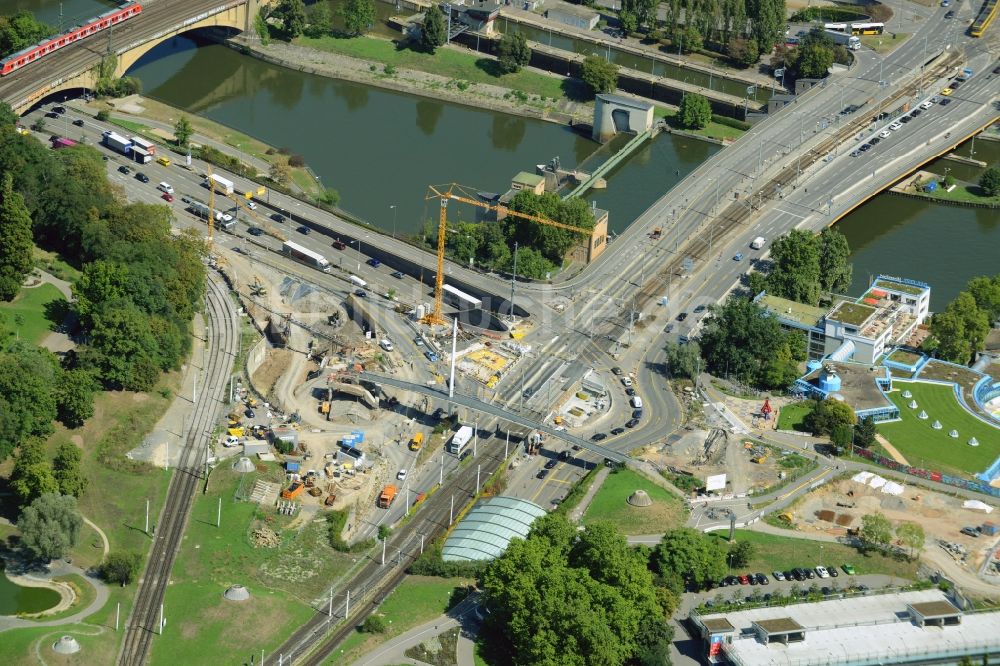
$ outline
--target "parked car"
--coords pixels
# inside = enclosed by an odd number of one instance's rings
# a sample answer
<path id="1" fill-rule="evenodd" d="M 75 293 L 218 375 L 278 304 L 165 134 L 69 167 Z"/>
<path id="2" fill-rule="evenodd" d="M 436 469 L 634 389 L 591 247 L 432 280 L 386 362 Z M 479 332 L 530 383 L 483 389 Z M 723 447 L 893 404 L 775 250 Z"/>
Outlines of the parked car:
<path id="1" fill-rule="evenodd" d="M 224 447 L 229 448 L 235 447 L 235 446 L 239 445 L 239 438 L 231 435 L 227 436 L 223 443 Z"/>
<path id="2" fill-rule="evenodd" d="M 748 576 L 744 574 L 745 575 L 740 575 L 738 578 L 739 584 L 743 585 L 747 585 L 750 581 Z"/>
<path id="3" fill-rule="evenodd" d="M 975 528 L 966 526 L 966 527 L 961 528 L 960 532 L 965 535 L 978 538 L 979 532 Z"/>
<path id="4" fill-rule="evenodd" d="M 643 413 L 642 409 L 634 409 L 632 413 L 632 419 L 637 421 L 641 418 Z"/>
<path id="5" fill-rule="evenodd" d="M 814 570 L 810 568 L 807 568 L 803 570 L 803 571 L 807 579 L 815 579 L 816 575 Z"/>
<path id="6" fill-rule="evenodd" d="M 633 383 L 631 378 L 626 376 L 621 378 L 621 382 L 623 386 L 627 388 L 632 386 Z"/>
<path id="7" fill-rule="evenodd" d="M 883 139 L 888 138 L 891 134 L 891 132 L 887 129 L 882 131 L 881 131 L 878 136 Z"/>
<path id="8" fill-rule="evenodd" d="M 832 577 L 837 577 L 840 575 L 839 574 L 836 567 L 835 566 L 831 566 L 826 568 L 828 572 L 828 574 Z"/>
<path id="9" fill-rule="evenodd" d="M 902 124 L 898 121 L 891 123 L 888 128 L 889 130 L 894 131 L 898 130 L 902 128 Z"/>
<path id="10" fill-rule="evenodd" d="M 704 312 L 707 308 L 707 306 L 703 304 L 696 306 L 693 311 L 696 315 L 697 314 Z"/>
<path id="11" fill-rule="evenodd" d="M 610 431 L 610 434 L 615 436 L 623 434 L 625 432 L 625 428 L 623 427 L 616 427 Z"/>
<path id="12" fill-rule="evenodd" d="M 945 98 L 938 104 L 943 107 L 948 105 L 951 103 L 951 99 Z"/>
<path id="13" fill-rule="evenodd" d="M 827 572 L 826 568 L 820 565 L 815 567 L 815 571 L 819 578 L 823 579 L 829 577 L 829 573 Z"/>
<path id="14" fill-rule="evenodd" d="M 911 121 L 914 118 L 910 115 L 905 115 L 899 118 L 899 122 L 905 124 Z"/>
<path id="15" fill-rule="evenodd" d="M 723 579 L 724 586 L 738 585 L 740 582 L 737 576 L 730 575 Z"/>
<path id="16" fill-rule="evenodd" d="M 688 313 L 686 312 L 681 312 L 676 316 L 676 320 L 679 322 L 683 322 L 688 317 Z"/>
<path id="17" fill-rule="evenodd" d="M 846 574 L 851 575 L 856 575 L 856 569 L 852 565 L 848 564 L 843 564 L 841 567 Z"/>
<path id="18" fill-rule="evenodd" d="M 759 584 L 759 581 L 756 575 L 752 573 L 747 575 L 749 582 L 750 586 L 755 586 Z"/>
<path id="19" fill-rule="evenodd" d="M 630 396 L 634 396 L 635 394 L 635 390 L 633 387 L 629 387 L 625 389 L 625 391 L 626 395 Z"/>
<path id="20" fill-rule="evenodd" d="M 784 574 L 780 571 L 774 571 L 773 573 L 772 571 L 772 576 L 778 581 L 782 581 L 786 580 Z"/>
<path id="21" fill-rule="evenodd" d="M 788 571 L 783 572 L 784 578 L 786 581 L 790 581 L 795 580 L 794 573 L 790 570 Z"/>
<path id="22" fill-rule="evenodd" d="M 770 581 L 767 576 L 763 573 L 756 573 L 755 575 L 759 584 L 762 585 L 768 585 Z"/>
<path id="23" fill-rule="evenodd" d="M 245 411 L 245 415 L 246 417 L 251 419 L 255 418 L 255 413 L 253 409 L 248 407 Z"/>
<path id="24" fill-rule="evenodd" d="M 619 367 L 616 366 L 611 369 L 612 374 L 616 375 L 614 376 L 619 376 L 623 375 L 623 370 Z"/>
<path id="25" fill-rule="evenodd" d="M 625 423 L 626 428 L 634 428 L 639 423 L 639 419 L 637 418 L 633 418 L 628 421 Z"/>

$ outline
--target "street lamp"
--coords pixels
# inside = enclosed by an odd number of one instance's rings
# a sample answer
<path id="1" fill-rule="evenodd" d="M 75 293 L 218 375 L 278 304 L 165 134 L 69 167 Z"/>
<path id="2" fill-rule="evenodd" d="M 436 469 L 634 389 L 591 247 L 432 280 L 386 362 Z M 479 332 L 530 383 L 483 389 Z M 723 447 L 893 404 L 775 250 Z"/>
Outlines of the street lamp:
<path id="1" fill-rule="evenodd" d="M 396 223 L 397 205 L 390 205 L 390 208 L 393 212 L 393 226 L 392 237 L 395 238 Z"/>
<path id="2" fill-rule="evenodd" d="M 350 242 L 352 244 L 357 243 L 358 245 L 359 258 L 358 259 L 357 270 L 360 271 L 360 260 L 362 252 L 361 247 L 361 243 L 360 239 L 357 239 Z"/>

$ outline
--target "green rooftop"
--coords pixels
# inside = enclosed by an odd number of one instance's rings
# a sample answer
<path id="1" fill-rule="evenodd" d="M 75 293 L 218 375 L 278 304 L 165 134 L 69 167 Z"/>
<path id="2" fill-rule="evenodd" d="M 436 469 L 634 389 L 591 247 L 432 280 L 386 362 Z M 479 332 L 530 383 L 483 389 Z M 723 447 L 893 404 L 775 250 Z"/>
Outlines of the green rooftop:
<path id="1" fill-rule="evenodd" d="M 529 188 L 533 188 L 544 181 L 544 177 L 540 175 L 531 173 L 522 170 L 521 172 L 517 173 L 512 180 L 513 183 L 526 186 Z"/>
<path id="2" fill-rule="evenodd" d="M 876 308 L 859 303 L 841 302 L 832 313 L 827 316 L 828 319 L 860 327 L 876 310 Z"/>
<path id="3" fill-rule="evenodd" d="M 878 279 L 872 286 L 873 289 L 883 289 L 907 294 L 917 296 L 921 294 L 925 289 L 921 287 L 885 279 Z"/>
<path id="4" fill-rule="evenodd" d="M 825 309 L 767 294 L 758 300 L 759 305 L 781 319 L 794 322 L 804 327 L 812 328 L 817 326 L 826 313 Z"/>

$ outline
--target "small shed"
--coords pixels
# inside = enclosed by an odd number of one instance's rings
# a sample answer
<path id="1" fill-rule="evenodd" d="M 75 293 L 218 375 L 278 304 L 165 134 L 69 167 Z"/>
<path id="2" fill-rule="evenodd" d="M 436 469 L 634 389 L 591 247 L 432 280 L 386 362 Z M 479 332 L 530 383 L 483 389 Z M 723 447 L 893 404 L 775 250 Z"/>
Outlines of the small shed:
<path id="1" fill-rule="evenodd" d="M 566 3 L 560 3 L 546 10 L 546 18 L 555 21 L 578 28 L 588 30 L 593 30 L 599 22 L 601 16 L 596 12 L 584 6 L 573 5 Z"/>
<path id="2" fill-rule="evenodd" d="M 961 623 L 961 611 L 951 603 L 945 600 L 908 604 L 906 608 L 916 624 L 922 627 L 929 626 L 935 626 L 956 625 Z"/>
<path id="3" fill-rule="evenodd" d="M 298 473 L 300 470 L 300 462 L 288 461 L 285 464 L 286 472 L 291 473 Z"/>

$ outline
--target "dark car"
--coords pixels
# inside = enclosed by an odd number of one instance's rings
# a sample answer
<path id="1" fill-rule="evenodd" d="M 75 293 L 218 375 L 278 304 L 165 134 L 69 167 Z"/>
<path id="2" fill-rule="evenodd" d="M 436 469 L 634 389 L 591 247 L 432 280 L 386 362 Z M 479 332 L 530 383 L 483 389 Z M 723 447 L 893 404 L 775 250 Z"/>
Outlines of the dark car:
<path id="1" fill-rule="evenodd" d="M 558 458 L 561 461 L 566 461 L 570 460 L 571 456 L 570 451 L 564 449 L 559 453 Z"/>
<path id="2" fill-rule="evenodd" d="M 952 90 L 956 90 L 957 89 L 962 85 L 962 81 L 957 80 L 950 82 L 949 86 Z"/>
<path id="3" fill-rule="evenodd" d="M 692 311 L 696 314 L 703 312 L 707 309 L 707 305 L 701 304 L 703 305 L 699 305 Z"/>
<path id="4" fill-rule="evenodd" d="M 66 113 L 66 108 L 62 106 L 56 106 L 51 110 L 54 112 L 61 115 Z"/>
<path id="5" fill-rule="evenodd" d="M 607 434 L 603 433 L 596 433 L 590 437 L 590 440 L 596 442 L 602 441 L 607 438 Z"/>
<path id="6" fill-rule="evenodd" d="M 542 469 L 536 474 L 536 478 L 539 479 L 545 479 L 548 474 L 548 469 Z"/>
<path id="7" fill-rule="evenodd" d="M 311 230 L 308 226 L 303 225 L 297 228 L 297 232 L 302 234 L 305 235 L 309 235 L 309 234 Z"/>
<path id="8" fill-rule="evenodd" d="M 626 422 L 625 426 L 628 428 L 634 428 L 639 423 L 639 419 L 635 418 L 633 418 Z"/>
<path id="9" fill-rule="evenodd" d="M 612 367 L 611 372 L 616 376 L 622 376 L 623 374 L 623 370 L 619 367 Z"/>
<path id="10" fill-rule="evenodd" d="M 814 579 L 816 576 L 814 569 L 809 568 L 805 569 L 804 568 L 804 573 L 807 579 Z"/>
<path id="11" fill-rule="evenodd" d="M 795 580 L 793 571 L 789 570 L 790 571 L 784 571 L 783 574 L 786 581 L 788 581 Z"/>
<path id="12" fill-rule="evenodd" d="M 123 165 L 118 167 L 118 171 L 123 174 L 129 174 L 130 170 L 128 166 Z"/>
<path id="13" fill-rule="evenodd" d="M 738 577 L 730 575 L 726 577 L 723 581 L 726 586 L 738 585 L 740 582 Z"/>
<path id="14" fill-rule="evenodd" d="M 976 538 L 980 537 L 979 536 L 979 532 L 973 527 L 969 527 L 968 526 L 961 528 L 960 533 L 969 536 Z"/>
<path id="15" fill-rule="evenodd" d="M 836 566 L 831 566 L 826 568 L 828 572 L 831 577 L 838 577 L 839 575 Z"/>
<path id="16" fill-rule="evenodd" d="M 396 271 L 392 273 L 391 272 L 391 276 L 397 279 L 402 279 L 404 278 L 404 274 L 400 271 Z"/>
<path id="17" fill-rule="evenodd" d="M 375 258 L 371 258 L 365 262 L 372 267 L 377 267 L 381 264 L 380 260 L 379 260 Z"/>
<path id="18" fill-rule="evenodd" d="M 623 434 L 625 432 L 625 428 L 623 427 L 616 427 L 610 431 L 610 434 L 615 436 Z"/>
<path id="19" fill-rule="evenodd" d="M 634 396 L 635 394 L 635 389 L 632 387 L 627 387 L 625 390 L 626 395 L 630 396 Z"/>
<path id="20" fill-rule="evenodd" d="M 858 150 L 862 152 L 865 152 L 871 149 L 871 144 L 866 143 L 859 146 Z"/>
<path id="21" fill-rule="evenodd" d="M 78 118 L 78 119 L 73 120 L 72 123 L 75 126 L 82 127 L 84 126 L 84 122 L 83 120 Z"/>
<path id="22" fill-rule="evenodd" d="M 367 297 L 367 293 L 365 290 L 361 289 L 356 289 L 353 293 L 354 293 L 354 295 L 360 298 L 364 298 Z"/>
<path id="23" fill-rule="evenodd" d="M 954 18 L 956 14 L 955 11 L 948 11 L 944 16 L 945 19 L 950 19 Z"/>
<path id="24" fill-rule="evenodd" d="M 992 71 L 993 74 L 1000 74 L 1000 66 L 996 66 Z"/>
<path id="25" fill-rule="evenodd" d="M 255 417 L 255 413 L 252 408 L 248 407 L 245 411 L 245 413 L 246 417 L 251 419 Z"/>
<path id="26" fill-rule="evenodd" d="M 922 114 L 923 110 L 919 107 L 915 109 L 910 113 L 911 117 L 915 118 Z"/>
<path id="27" fill-rule="evenodd" d="M 800 568 L 795 568 L 791 571 L 793 579 L 797 581 L 802 581 L 806 579 L 806 575 L 804 570 Z"/>
<path id="28" fill-rule="evenodd" d="M 270 216 L 273 221 L 280 223 L 284 223 L 286 220 L 285 216 L 282 215 L 278 213 L 275 213 Z"/>
<path id="29" fill-rule="evenodd" d="M 549 470 L 554 468 L 558 464 L 558 460 L 550 460 L 545 463 L 544 468 L 545 469 Z"/>
<path id="30" fill-rule="evenodd" d="M 756 576 L 758 583 L 762 585 L 768 585 L 770 581 L 768 577 L 763 573 L 757 573 Z"/>
<path id="31" fill-rule="evenodd" d="M 148 183 L 150 179 L 149 178 L 148 176 L 141 172 L 137 172 L 135 176 L 135 179 L 143 183 Z"/>
<path id="32" fill-rule="evenodd" d="M 880 137 L 875 136 L 877 137 L 872 137 L 870 140 L 870 144 L 874 146 L 875 145 L 877 145 L 881 141 Z"/>
<path id="33" fill-rule="evenodd" d="M 258 227 L 252 226 L 248 228 L 248 234 L 255 236 L 260 236 L 264 234 L 264 230 Z"/>
<path id="34" fill-rule="evenodd" d="M 941 106 L 946 106 L 950 104 L 951 103 L 951 99 L 949 98 L 945 98 L 939 102 L 940 107 Z"/>
<path id="35" fill-rule="evenodd" d="M 749 584 L 752 586 L 755 586 L 759 584 L 759 581 L 756 575 L 757 574 L 748 574 L 747 576 Z"/>
<path id="36" fill-rule="evenodd" d="M 688 317 L 688 313 L 686 312 L 682 312 L 677 315 L 676 319 L 678 322 L 682 322 Z"/>
<path id="37" fill-rule="evenodd" d="M 632 419 L 637 420 L 641 419 L 643 414 L 643 413 L 642 409 L 635 409 L 632 413 Z"/>
<path id="38" fill-rule="evenodd" d="M 663 332 L 668 334 L 670 333 L 674 330 L 675 326 L 673 323 L 668 323 L 665 327 Z"/>
<path id="39" fill-rule="evenodd" d="M 899 122 L 905 124 L 911 121 L 912 117 L 909 115 L 905 115 L 899 118 Z"/>

